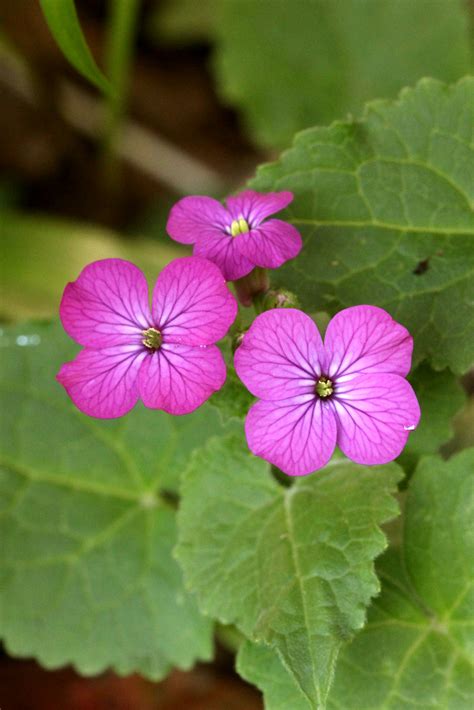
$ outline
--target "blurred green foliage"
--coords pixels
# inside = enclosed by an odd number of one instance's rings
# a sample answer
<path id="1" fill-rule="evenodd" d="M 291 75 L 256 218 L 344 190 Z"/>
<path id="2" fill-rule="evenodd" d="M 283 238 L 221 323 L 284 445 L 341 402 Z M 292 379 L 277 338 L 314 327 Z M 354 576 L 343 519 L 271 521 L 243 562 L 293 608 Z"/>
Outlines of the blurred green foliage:
<path id="1" fill-rule="evenodd" d="M 64 287 L 68 281 L 75 280 L 83 267 L 94 260 L 109 258 L 123 258 L 136 263 L 153 283 L 159 272 L 170 260 L 186 252 L 170 240 L 163 244 L 157 240 L 141 238 L 125 239 L 110 230 L 96 226 L 42 215 L 27 215 L 14 211 L 4 211 L 0 217 L 0 261 L 2 265 L 2 276 L 0 287 L 1 317 L 8 320 L 38 316 L 48 317 L 56 314 Z"/>
<path id="2" fill-rule="evenodd" d="M 348 112 L 359 113 L 367 99 L 394 97 L 401 88 L 427 76 L 451 82 L 469 72 L 470 60 L 468 6 L 463 0 L 299 0 L 295 2 L 268 0 L 217 0 L 215 29 L 217 45 L 214 64 L 222 96 L 243 113 L 247 124 L 258 143 L 270 147 L 286 147 L 296 131 L 344 117 Z"/>

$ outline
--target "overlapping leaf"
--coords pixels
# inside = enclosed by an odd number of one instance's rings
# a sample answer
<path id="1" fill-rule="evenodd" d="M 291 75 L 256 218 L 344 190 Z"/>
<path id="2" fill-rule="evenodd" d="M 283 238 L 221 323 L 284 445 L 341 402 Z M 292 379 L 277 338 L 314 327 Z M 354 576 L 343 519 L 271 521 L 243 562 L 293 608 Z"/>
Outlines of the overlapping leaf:
<path id="1" fill-rule="evenodd" d="M 301 231 L 304 241 L 302 254 L 275 273 L 275 281 L 295 291 L 306 309 L 312 311 L 327 307 L 330 311 L 360 303 L 376 304 L 385 308 L 411 331 L 415 340 L 415 362 L 428 357 L 436 370 L 448 367 L 458 373 L 466 370 L 474 360 L 474 164 L 473 134 L 474 127 L 474 78 L 468 78 L 449 88 L 435 80 L 423 80 L 414 89 L 404 90 L 397 102 L 374 102 L 368 105 L 363 120 L 336 123 L 328 128 L 314 128 L 298 135 L 292 148 L 275 163 L 261 167 L 251 186 L 261 190 L 290 189 L 296 198 L 285 214 Z"/>
<path id="2" fill-rule="evenodd" d="M 206 407 L 191 415 L 179 418 L 138 407 L 124 419 L 109 421 L 93 420 L 76 410 L 54 378 L 61 362 L 71 358 L 75 349 L 59 327 L 31 325 L 5 329 L 0 336 L 1 352 L 0 405 L 1 416 L 0 457 L 1 510 L 0 515 L 0 634 L 12 655 L 33 656 L 50 668 L 72 662 L 82 673 L 96 673 L 111 665 L 121 674 L 137 671 L 154 678 L 162 677 L 172 665 L 188 667 L 198 658 L 210 658 L 212 630 L 182 586 L 181 572 L 171 553 L 177 535 L 173 502 L 179 476 L 193 448 L 221 429 L 217 413 Z"/>
<path id="3" fill-rule="evenodd" d="M 251 684 L 255 685 L 264 693 L 265 705 L 266 710 L 309 710 L 314 710 L 314 707 L 298 686 L 293 675 L 285 664 L 278 652 L 271 647 L 246 641 L 241 645 L 237 657 L 237 670 L 240 675 Z"/>
<path id="4" fill-rule="evenodd" d="M 329 710 L 405 710 L 411 708 L 454 710 L 467 710 L 474 704 L 472 631 L 474 542 L 471 524 L 474 504 L 474 449 L 469 449 L 447 462 L 435 457 L 423 459 L 411 483 L 406 511 L 403 545 L 400 550 L 390 550 L 381 560 L 378 566 L 382 581 L 382 594 L 372 604 L 367 625 L 341 653 L 328 703 Z M 267 710 L 310 710 L 311 706 L 276 653 L 271 649 L 248 642 L 241 648 L 238 661 L 239 673 L 264 690 Z"/>
<path id="5" fill-rule="evenodd" d="M 450 83 L 467 73 L 470 65 L 468 8 L 462 0 L 419 2 L 404 0 L 301 0 L 296 3 L 271 0 L 216 0 L 216 29 L 218 44 L 214 61 L 223 96 L 242 111 L 251 131 L 259 142 L 266 146 L 287 147 L 295 132 L 316 124 L 323 124 L 361 110 L 364 102 L 377 97 L 393 97 L 401 88 L 429 75 Z"/>
<path id="6" fill-rule="evenodd" d="M 409 378 L 418 398 L 422 414 L 420 422 L 417 428 L 410 436 L 399 460 L 406 471 L 412 470 L 421 456 L 437 453 L 442 445 L 448 441 L 453 434 L 452 422 L 454 417 L 462 408 L 466 401 L 466 396 L 460 381 L 448 370 L 437 372 L 432 370 L 425 362 L 411 374 Z"/>
<path id="7" fill-rule="evenodd" d="M 238 436 L 213 441 L 195 455 L 183 479 L 182 500 L 179 515 L 179 541 L 177 552 L 189 587 L 197 593 L 201 610 L 225 623 L 235 623 L 248 637 L 266 642 L 278 649 L 295 679 L 295 683 L 312 707 L 322 706 L 330 684 L 334 665 L 340 647 L 364 622 L 366 605 L 379 588 L 372 561 L 385 547 L 385 539 L 378 525 L 396 514 L 397 506 L 390 494 L 402 472 L 396 465 L 368 468 L 340 460 L 314 475 L 297 481 L 291 488 L 283 488 L 271 477 L 268 465 L 247 452 Z"/>

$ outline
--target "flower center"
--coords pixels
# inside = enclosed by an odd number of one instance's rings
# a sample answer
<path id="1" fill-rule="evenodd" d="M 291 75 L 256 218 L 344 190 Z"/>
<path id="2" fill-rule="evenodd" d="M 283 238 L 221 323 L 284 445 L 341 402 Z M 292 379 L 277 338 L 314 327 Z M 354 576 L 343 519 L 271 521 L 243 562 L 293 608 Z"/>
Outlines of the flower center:
<path id="1" fill-rule="evenodd" d="M 334 390 L 333 383 L 329 378 L 325 376 L 321 376 L 317 382 L 315 388 L 317 395 L 321 398 L 326 398 L 333 394 Z"/>
<path id="2" fill-rule="evenodd" d="M 232 238 L 240 234 L 248 233 L 250 231 L 249 226 L 246 220 L 242 217 L 237 220 L 233 220 L 231 227 L 231 232 Z"/>
<path id="3" fill-rule="evenodd" d="M 146 330 L 142 331 L 144 337 L 142 343 L 149 349 L 153 351 L 158 350 L 162 343 L 162 335 L 160 331 L 152 327 L 151 327 Z"/>

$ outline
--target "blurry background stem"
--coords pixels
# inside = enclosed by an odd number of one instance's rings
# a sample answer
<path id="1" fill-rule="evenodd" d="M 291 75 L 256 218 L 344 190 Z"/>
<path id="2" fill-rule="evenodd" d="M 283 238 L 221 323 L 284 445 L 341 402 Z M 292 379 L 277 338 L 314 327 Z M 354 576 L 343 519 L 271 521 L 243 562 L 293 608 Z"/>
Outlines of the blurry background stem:
<path id="1" fill-rule="evenodd" d="M 105 55 L 106 74 L 112 86 L 113 90 L 106 100 L 106 111 L 102 139 L 104 181 L 112 188 L 119 182 L 119 167 L 115 148 L 120 136 L 123 119 L 126 113 L 129 84 L 137 22 L 140 0 L 109 0 L 109 18 L 106 36 Z"/>

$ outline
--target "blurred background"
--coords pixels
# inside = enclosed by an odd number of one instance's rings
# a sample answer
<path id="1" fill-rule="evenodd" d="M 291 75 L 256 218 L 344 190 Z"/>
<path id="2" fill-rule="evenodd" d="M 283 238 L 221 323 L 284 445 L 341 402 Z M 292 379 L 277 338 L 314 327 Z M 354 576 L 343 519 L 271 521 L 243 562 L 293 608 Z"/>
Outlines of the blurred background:
<path id="1" fill-rule="evenodd" d="M 38 0 L 0 0 L 0 321 L 55 317 L 65 282 L 75 279 L 84 264 L 105 257 L 122 257 L 137 263 L 151 279 L 171 259 L 183 252 L 164 232 L 168 211 L 175 200 L 185 194 L 206 194 L 219 197 L 241 188 L 259 163 L 274 159 L 291 141 L 294 133 L 309 126 L 360 114 L 367 99 L 395 97 L 401 88 L 429 75 L 451 83 L 472 70 L 472 39 L 474 35 L 474 1 L 463 0 L 77 0 L 76 7 L 84 36 L 95 60 L 115 89 L 109 98 L 77 72 L 58 47 L 46 23 Z M 221 648 L 216 662 L 186 674 L 177 672 L 158 686 L 136 677 L 121 680 L 111 674 L 92 680 L 79 679 L 71 669 L 48 673 L 31 662 L 0 658 L 1 710 L 62 707 L 73 710 L 110 708 L 215 710 L 219 708 L 252 710 L 261 707 L 260 695 L 234 675 L 232 655 Z M 459 420 L 457 438 L 466 437 L 466 425 Z"/>

